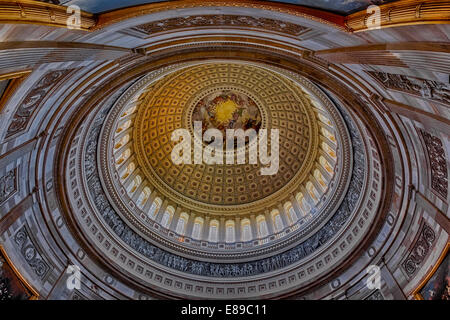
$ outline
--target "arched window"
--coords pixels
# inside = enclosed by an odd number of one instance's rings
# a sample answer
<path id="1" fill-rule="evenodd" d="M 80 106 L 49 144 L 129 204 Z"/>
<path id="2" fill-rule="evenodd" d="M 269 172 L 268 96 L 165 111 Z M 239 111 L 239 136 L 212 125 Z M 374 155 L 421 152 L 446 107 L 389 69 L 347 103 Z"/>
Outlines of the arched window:
<path id="1" fill-rule="evenodd" d="M 129 149 L 127 149 L 117 158 L 116 163 L 118 165 L 119 165 L 125 161 L 129 158 L 131 154 L 131 150 Z"/>
<path id="2" fill-rule="evenodd" d="M 312 97 L 310 97 L 311 102 L 317 109 L 324 110 L 321 104 L 316 98 Z"/>
<path id="3" fill-rule="evenodd" d="M 138 175 L 133 179 L 133 182 L 128 186 L 127 191 L 129 194 L 133 194 L 137 189 L 142 182 L 142 178 Z"/>
<path id="4" fill-rule="evenodd" d="M 209 230 L 209 236 L 208 240 L 211 242 L 216 242 L 218 241 L 219 223 L 217 220 L 211 220 Z"/>
<path id="5" fill-rule="evenodd" d="M 334 143 L 336 143 L 336 139 L 334 135 L 330 133 L 327 129 L 323 128 L 321 128 L 321 130 L 322 134 L 326 137 L 331 141 Z"/>
<path id="6" fill-rule="evenodd" d="M 264 238 L 267 237 L 269 233 L 265 217 L 266 216 L 260 215 L 256 218 L 258 229 L 258 234 L 260 238 Z"/>
<path id="7" fill-rule="evenodd" d="M 314 172 L 314 177 L 318 183 L 320 187 L 321 187 L 323 192 L 327 189 L 327 184 L 324 177 L 323 176 L 321 172 L 317 169 Z"/>
<path id="8" fill-rule="evenodd" d="M 158 197 L 156 197 L 153 202 L 150 208 L 149 213 L 148 212 L 149 217 L 154 218 L 157 214 L 162 204 L 162 200 Z"/>
<path id="9" fill-rule="evenodd" d="M 291 222 L 294 223 L 298 220 L 298 218 L 294 208 L 291 202 L 288 202 L 284 204 L 285 211 L 288 215 Z"/>
<path id="10" fill-rule="evenodd" d="M 252 238 L 251 228 L 249 219 L 243 219 L 241 223 L 241 233 L 242 241 L 250 241 Z"/>
<path id="11" fill-rule="evenodd" d="M 231 220 L 230 220 L 226 222 L 225 236 L 225 240 L 227 243 L 231 243 L 235 242 L 235 222 Z"/>
<path id="12" fill-rule="evenodd" d="M 311 181 L 310 181 L 306 184 L 306 188 L 308 192 L 308 193 L 312 199 L 315 205 L 316 204 L 317 204 L 319 200 L 320 196 L 318 192 Z"/>
<path id="13" fill-rule="evenodd" d="M 135 165 L 132 161 L 126 168 L 124 171 L 124 172 L 121 178 L 122 182 L 124 180 L 132 174 L 135 169 Z"/>
<path id="14" fill-rule="evenodd" d="M 327 143 L 323 142 L 322 143 L 321 145 L 323 149 L 331 158 L 336 159 L 336 154 L 334 150 L 334 149 L 331 148 Z"/>
<path id="15" fill-rule="evenodd" d="M 195 239 L 200 240 L 201 238 L 201 233 L 204 221 L 203 218 L 199 217 L 197 217 L 194 221 L 194 223 L 192 231 L 192 238 Z"/>
<path id="16" fill-rule="evenodd" d="M 298 217 L 293 206 L 291 206 L 288 211 L 290 219 L 291 219 L 292 223 L 293 223 L 297 222 L 298 218 Z"/>
<path id="17" fill-rule="evenodd" d="M 304 198 L 303 193 L 299 192 L 296 196 L 296 200 L 299 206 L 302 211 L 304 210 L 303 204 Z"/>
<path id="18" fill-rule="evenodd" d="M 119 126 L 116 130 L 116 134 L 117 134 L 127 129 L 131 126 L 131 120 L 127 120 L 129 121 L 126 121 Z"/>
<path id="19" fill-rule="evenodd" d="M 325 169 L 325 170 L 331 174 L 333 174 L 334 170 L 333 169 L 326 159 L 322 156 L 319 157 L 319 162 Z"/>
<path id="20" fill-rule="evenodd" d="M 187 213 L 183 212 L 182 212 L 178 220 L 175 232 L 178 234 L 183 235 L 184 235 L 188 219 L 189 219 L 189 215 Z"/>
<path id="21" fill-rule="evenodd" d="M 142 191 L 137 200 L 137 205 L 140 209 L 144 209 L 143 208 L 145 204 L 149 198 L 151 193 L 151 191 L 149 187 L 144 187 L 143 191 Z"/>
<path id="22" fill-rule="evenodd" d="M 330 125 L 328 126 L 332 126 L 332 122 L 326 117 L 320 113 L 318 113 L 318 116 L 319 120 L 325 124 Z"/>
<path id="23" fill-rule="evenodd" d="M 276 230 L 276 232 L 279 232 L 283 230 L 283 223 L 280 214 L 278 210 L 274 209 L 271 214 L 274 226 Z"/>
<path id="24" fill-rule="evenodd" d="M 310 204 L 306 200 L 303 194 L 304 193 L 299 192 L 296 196 L 297 203 L 298 203 L 301 210 L 302 216 L 304 217 L 310 212 L 311 208 Z"/>
<path id="25" fill-rule="evenodd" d="M 164 228 L 168 228 L 172 218 L 175 210 L 174 209 L 172 206 L 168 206 L 165 211 L 161 220 L 161 223 L 160 223 Z"/>
<path id="26" fill-rule="evenodd" d="M 136 111 L 137 107 L 135 104 L 134 106 L 133 106 L 125 111 L 122 115 L 121 118 L 127 117 L 128 116 Z"/>
<path id="27" fill-rule="evenodd" d="M 129 142 L 130 138 L 130 136 L 131 135 L 127 134 L 124 136 L 115 144 L 114 149 L 118 149 L 125 145 Z"/>

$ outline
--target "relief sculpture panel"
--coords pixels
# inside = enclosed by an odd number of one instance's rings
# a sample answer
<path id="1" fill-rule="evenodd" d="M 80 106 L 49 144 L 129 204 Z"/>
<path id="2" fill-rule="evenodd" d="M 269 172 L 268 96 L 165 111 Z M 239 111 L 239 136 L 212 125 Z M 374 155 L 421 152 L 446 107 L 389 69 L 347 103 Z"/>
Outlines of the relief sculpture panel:
<path id="1" fill-rule="evenodd" d="M 431 188 L 435 191 L 444 199 L 446 199 L 448 194 L 448 171 L 446 157 L 445 153 L 441 139 L 426 132 L 421 129 L 421 133 L 425 144 L 430 165 L 431 169 Z"/>
<path id="2" fill-rule="evenodd" d="M 18 170 L 14 169 L 9 171 L 2 177 L 0 177 L 0 205 L 4 202 L 9 198 L 15 193 L 17 192 L 17 177 L 16 173 L 17 171 Z"/>
<path id="3" fill-rule="evenodd" d="M 161 21 L 157 21 L 135 27 L 134 30 L 142 32 L 148 35 L 151 35 L 155 33 L 169 31 L 184 28 L 193 28 L 217 26 L 257 28 L 258 29 L 264 29 L 291 35 L 297 36 L 303 33 L 309 29 L 299 25 L 288 22 L 265 18 L 259 18 L 248 16 L 222 15 L 204 15 L 198 16 L 180 17 L 168 19 Z"/>
<path id="4" fill-rule="evenodd" d="M 411 251 L 406 259 L 402 264 L 402 265 L 408 276 L 414 275 L 424 261 L 428 255 L 433 244 L 436 238 L 435 232 L 430 226 L 425 223 L 423 223 L 419 236 L 415 242 Z"/>
<path id="5" fill-rule="evenodd" d="M 14 236 L 14 242 L 19 248 L 22 255 L 28 264 L 40 279 L 42 279 L 46 276 L 50 269 L 49 265 L 40 254 L 38 249 L 30 237 L 29 232 L 26 226 L 24 226 L 18 230 Z"/>
<path id="6" fill-rule="evenodd" d="M 7 130 L 6 137 L 7 138 L 26 130 L 29 122 L 33 115 L 50 91 L 54 88 L 56 84 L 68 75 L 73 69 L 67 69 L 63 70 L 52 71 L 44 75 L 28 93 L 22 101 L 12 118 Z"/>
<path id="7" fill-rule="evenodd" d="M 369 74 L 382 84 L 385 88 L 399 91 L 429 99 L 431 99 L 441 103 L 448 104 L 450 103 L 450 85 L 445 83 L 403 75 L 397 74 L 393 74 L 384 72 L 368 71 Z"/>

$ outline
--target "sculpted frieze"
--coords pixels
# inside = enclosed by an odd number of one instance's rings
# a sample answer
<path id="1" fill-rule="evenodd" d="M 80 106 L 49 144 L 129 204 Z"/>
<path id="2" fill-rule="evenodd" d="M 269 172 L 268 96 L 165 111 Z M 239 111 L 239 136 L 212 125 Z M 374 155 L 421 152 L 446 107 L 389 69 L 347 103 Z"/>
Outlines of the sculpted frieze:
<path id="1" fill-rule="evenodd" d="M 448 194 L 448 171 L 446 157 L 445 153 L 441 139 L 426 132 L 421 129 L 421 133 L 425 144 L 428 157 L 431 169 L 431 188 L 439 194 L 444 199 L 446 199 Z"/>
<path id="2" fill-rule="evenodd" d="M 63 70 L 57 70 L 49 72 L 42 77 L 32 88 L 25 97 L 20 104 L 12 118 L 7 130 L 6 139 L 21 132 L 26 130 L 30 120 L 48 94 L 58 83 L 60 81 L 68 75 L 73 69 L 65 69 Z"/>
<path id="3" fill-rule="evenodd" d="M 387 73 L 385 72 L 368 71 L 369 74 L 382 83 L 383 86 L 389 89 L 396 90 L 419 96 L 423 98 L 431 99 L 442 103 L 449 104 L 450 102 L 450 84 L 414 77 L 404 75 Z"/>
<path id="4" fill-rule="evenodd" d="M 13 170 L 8 171 L 4 176 L 0 177 L 0 204 L 4 202 L 17 191 L 17 169 L 13 169 Z"/>
<path id="5" fill-rule="evenodd" d="M 309 29 L 299 25 L 284 21 L 276 20 L 268 18 L 261 18 L 248 16 L 226 15 L 199 15 L 201 16 L 178 17 L 149 23 L 137 26 L 132 28 L 148 35 L 151 35 L 156 33 L 174 30 L 184 28 L 214 27 L 221 26 L 231 27 L 264 29 L 279 32 L 290 35 L 297 36 Z"/>

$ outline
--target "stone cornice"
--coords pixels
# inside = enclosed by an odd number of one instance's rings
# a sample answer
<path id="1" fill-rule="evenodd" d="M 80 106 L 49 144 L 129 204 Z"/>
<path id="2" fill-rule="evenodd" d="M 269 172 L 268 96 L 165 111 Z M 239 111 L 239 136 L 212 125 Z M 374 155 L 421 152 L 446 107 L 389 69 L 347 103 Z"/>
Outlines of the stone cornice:
<path id="1" fill-rule="evenodd" d="M 381 28 L 402 26 L 426 24 L 450 24 L 450 3 L 446 0 L 428 1 L 404 0 L 402 1 L 398 1 L 380 6 L 380 15 Z M 345 18 L 345 24 L 351 32 L 358 32 L 371 30 L 371 28 L 367 26 L 367 21 L 370 15 L 366 10 L 363 10 L 350 15 Z"/>
<path id="2" fill-rule="evenodd" d="M 9 24 L 33 24 L 44 25 L 54 27 L 62 27 L 67 28 L 67 22 L 71 15 L 72 14 L 67 13 L 67 7 L 38 1 L 22 0 L 18 1 L 6 0 L 0 0 L 0 23 Z M 80 20 L 81 18 L 80 30 L 86 31 L 96 25 L 96 19 L 93 14 L 85 12 L 81 12 Z"/>
<path id="3" fill-rule="evenodd" d="M 91 29 L 96 30 L 104 28 L 112 24 L 129 19 L 149 14 L 170 10 L 177 10 L 187 8 L 204 7 L 202 8 L 213 7 L 225 7 L 248 8 L 252 8 L 278 12 L 312 20 L 318 22 L 334 27 L 341 30 L 345 30 L 344 25 L 344 17 L 336 14 L 321 10 L 308 8 L 303 6 L 263 1 L 245 0 L 224 1 L 210 0 L 186 0 L 182 1 L 174 1 L 159 3 L 148 4 L 116 10 L 98 15 L 98 23 Z"/>
<path id="4" fill-rule="evenodd" d="M 347 16 L 338 15 L 324 10 L 308 8 L 304 6 L 264 1 L 244 0 L 225 1 L 209 0 L 182 0 L 159 3 L 154 3 L 119 9 L 97 15 L 81 11 L 81 24 L 79 30 L 86 31 L 95 31 L 103 29 L 111 25 L 127 20 L 154 13 L 170 10 L 176 10 L 190 8 L 207 8 L 212 7 L 251 8 L 287 14 L 327 25 L 342 31 L 351 32 L 358 32 L 370 30 L 367 26 L 367 21 L 370 14 L 363 10 Z M 450 24 L 450 4 L 445 0 L 420 1 L 414 0 L 402 0 L 380 6 L 381 14 L 381 28 L 410 25 L 431 24 Z M 68 28 L 67 21 L 71 16 L 67 11 L 67 7 L 38 1 L 22 0 L 17 1 L 9 0 L 0 0 L 0 22 L 11 24 L 35 24 L 56 27 Z"/>

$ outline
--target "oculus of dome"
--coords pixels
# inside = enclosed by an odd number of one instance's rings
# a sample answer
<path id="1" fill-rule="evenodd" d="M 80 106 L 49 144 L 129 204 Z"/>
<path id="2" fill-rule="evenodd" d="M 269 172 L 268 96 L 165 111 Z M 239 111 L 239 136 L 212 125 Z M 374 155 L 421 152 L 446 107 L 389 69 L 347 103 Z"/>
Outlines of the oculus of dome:
<path id="1" fill-rule="evenodd" d="M 226 143 L 226 129 L 243 129 L 241 130 L 253 129 L 258 132 L 262 124 L 261 114 L 257 105 L 251 98 L 241 93 L 230 90 L 222 90 L 207 95 L 197 103 L 193 111 L 192 118 L 192 122 L 198 121 L 202 123 L 202 137 L 206 130 L 212 128 L 220 130 L 224 137 L 223 142 Z M 246 144 L 250 143 L 247 139 Z"/>

